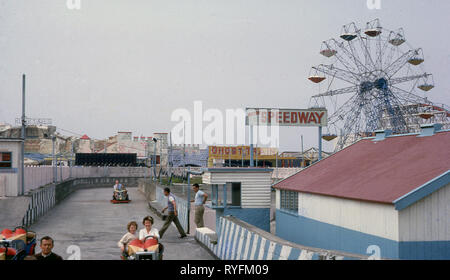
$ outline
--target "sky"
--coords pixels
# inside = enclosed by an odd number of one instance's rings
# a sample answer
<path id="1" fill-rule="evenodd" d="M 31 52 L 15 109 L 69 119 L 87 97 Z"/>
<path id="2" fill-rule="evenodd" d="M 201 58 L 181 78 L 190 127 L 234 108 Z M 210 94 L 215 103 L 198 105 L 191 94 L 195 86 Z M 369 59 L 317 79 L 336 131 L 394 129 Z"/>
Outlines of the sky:
<path id="1" fill-rule="evenodd" d="M 320 47 L 322 41 L 340 36 L 342 25 L 355 21 L 362 28 L 368 21 L 379 18 L 383 27 L 393 30 L 403 26 L 409 45 L 425 49 L 425 71 L 433 73 L 436 86 L 428 95 L 431 101 L 450 104 L 450 81 L 448 77 L 450 66 L 450 40 L 448 36 L 450 0 L 380 0 L 381 9 L 369 9 L 366 0 L 317 0 L 313 1 L 289 0 L 153 0 L 81 0 L 81 9 L 69 9 L 65 0 L 0 0 L 0 122 L 13 123 L 21 114 L 21 77 L 24 72 L 27 76 L 26 115 L 33 118 L 51 118 L 56 127 L 99 139 L 114 135 L 118 131 L 130 131 L 137 136 L 152 136 L 154 132 L 169 132 L 176 123 L 170 120 L 172 112 L 178 108 L 186 108 L 192 112 L 194 101 L 202 101 L 204 109 L 217 109 L 221 110 L 251 107 L 308 108 L 311 95 L 319 93 L 307 79 L 312 65 L 321 64 Z M 280 128 L 280 150 L 298 151 L 301 147 L 300 139 L 303 134 L 305 149 L 317 145 L 317 128 L 291 128 Z M 324 150 L 332 150 L 330 144 L 324 143 Z"/>

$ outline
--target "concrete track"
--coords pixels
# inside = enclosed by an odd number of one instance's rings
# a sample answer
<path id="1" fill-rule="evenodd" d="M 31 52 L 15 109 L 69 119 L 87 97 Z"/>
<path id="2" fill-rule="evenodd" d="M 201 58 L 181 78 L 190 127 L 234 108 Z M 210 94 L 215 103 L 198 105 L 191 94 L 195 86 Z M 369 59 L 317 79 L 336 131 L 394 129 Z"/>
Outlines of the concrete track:
<path id="1" fill-rule="evenodd" d="M 143 228 L 142 219 L 147 215 L 153 216 L 155 221 L 154 227 L 160 229 L 164 222 L 149 210 L 147 201 L 137 188 L 129 188 L 129 196 L 132 201 L 128 204 L 111 204 L 112 188 L 100 188 L 96 189 L 81 189 L 75 192 L 35 223 L 30 229 L 36 232 L 39 239 L 47 234 L 55 240 L 54 252 L 60 255 L 67 260 L 72 253 L 66 251 L 71 244 L 80 247 L 81 259 L 86 260 L 90 259 L 111 260 L 120 258 L 120 250 L 117 245 L 118 241 L 126 231 L 126 226 L 129 221 L 134 220 L 139 224 L 138 230 Z M 185 259 L 202 260 L 213 259 L 213 257 L 190 236 L 180 240 L 176 228 L 172 225 L 166 232 L 161 241 L 165 245 L 164 259 L 168 260 L 173 259 L 181 260 Z M 37 247 L 36 252 L 41 251 Z"/>

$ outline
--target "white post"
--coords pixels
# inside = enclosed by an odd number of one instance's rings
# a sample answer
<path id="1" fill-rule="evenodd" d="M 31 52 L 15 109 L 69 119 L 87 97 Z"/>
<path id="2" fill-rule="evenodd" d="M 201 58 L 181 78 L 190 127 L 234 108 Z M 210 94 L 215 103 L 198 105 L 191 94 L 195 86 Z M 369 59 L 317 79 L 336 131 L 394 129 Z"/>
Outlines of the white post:
<path id="1" fill-rule="evenodd" d="M 2 175 L 0 175 L 0 196 L 1 198 L 5 198 L 6 196 L 6 176 Z"/>

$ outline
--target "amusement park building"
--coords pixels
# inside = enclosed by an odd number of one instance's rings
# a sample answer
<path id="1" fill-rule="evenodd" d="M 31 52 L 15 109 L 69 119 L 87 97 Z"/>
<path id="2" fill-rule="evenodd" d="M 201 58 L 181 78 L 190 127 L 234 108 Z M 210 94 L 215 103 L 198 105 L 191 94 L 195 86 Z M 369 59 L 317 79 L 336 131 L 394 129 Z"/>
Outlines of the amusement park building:
<path id="1" fill-rule="evenodd" d="M 378 131 L 375 137 L 365 138 L 325 159 L 276 184 L 276 234 L 281 238 L 307 246 L 365 254 L 378 251 L 381 258 L 406 259 L 450 259 L 450 130 L 440 130 L 440 125 L 423 126 L 419 134 L 390 135 L 390 131 Z"/>

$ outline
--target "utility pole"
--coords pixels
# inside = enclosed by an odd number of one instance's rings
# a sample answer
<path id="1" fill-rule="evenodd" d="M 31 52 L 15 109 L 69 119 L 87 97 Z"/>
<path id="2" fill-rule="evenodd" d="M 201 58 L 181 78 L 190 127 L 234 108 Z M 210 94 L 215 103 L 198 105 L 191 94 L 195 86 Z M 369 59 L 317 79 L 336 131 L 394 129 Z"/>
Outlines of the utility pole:
<path id="1" fill-rule="evenodd" d="M 60 159 L 59 163 L 60 165 L 60 182 L 64 181 L 63 180 L 63 166 L 61 157 L 61 155 L 62 157 L 61 152 L 59 153 Z"/>
<path id="2" fill-rule="evenodd" d="M 156 180 L 156 145 L 158 140 L 157 138 L 153 138 L 154 144 L 154 149 L 153 164 L 152 163 L 153 167 L 153 171 L 154 179 L 152 180 Z"/>
<path id="3" fill-rule="evenodd" d="M 249 132 L 250 134 L 250 167 L 254 167 L 254 163 L 253 161 L 254 157 L 253 150 L 253 126 L 251 125 L 249 126 L 250 130 Z"/>
<path id="4" fill-rule="evenodd" d="M 24 170 L 25 170 L 24 166 L 24 162 L 25 156 L 24 157 L 25 149 L 26 130 L 26 126 L 25 105 L 25 81 L 26 77 L 23 73 L 22 80 L 22 119 L 21 136 L 22 140 L 21 151 L 21 186 L 20 195 L 24 195 L 25 191 L 25 177 Z"/>
<path id="5" fill-rule="evenodd" d="M 172 144 L 171 131 L 169 134 L 170 147 L 169 149 L 170 157 L 170 161 L 168 162 L 169 166 L 169 173 L 170 177 L 169 181 L 169 185 L 171 185 L 172 171 L 173 160 L 172 149 Z"/>
<path id="6" fill-rule="evenodd" d="M 276 156 L 276 180 L 278 180 L 278 174 L 279 176 L 278 171 L 278 145 L 279 147 L 278 142 L 278 138 L 277 140 L 277 145 L 276 149 L 277 147 Z"/>
<path id="7" fill-rule="evenodd" d="M 322 160 L 322 126 L 319 126 L 318 128 L 319 132 L 318 135 L 319 133 L 318 140 L 319 142 L 318 146 L 319 150 L 318 161 Z"/>
<path id="8" fill-rule="evenodd" d="M 56 163 L 55 146 L 56 136 L 54 135 L 52 135 L 52 160 L 53 178 L 53 183 L 55 183 L 56 185 L 57 179 L 57 174 Z"/>
<path id="9" fill-rule="evenodd" d="M 303 135 L 301 135 L 301 144 L 302 158 L 302 162 L 301 167 L 305 167 L 304 156 L 303 140 Z"/>
<path id="10" fill-rule="evenodd" d="M 256 163 L 256 167 L 258 167 L 258 146 L 256 142 L 256 152 L 255 157 Z"/>
<path id="11" fill-rule="evenodd" d="M 183 174 L 185 174 L 186 170 L 185 158 L 186 150 L 186 131 L 185 122 L 184 120 L 183 137 L 184 135 L 183 148 Z"/>
<path id="12" fill-rule="evenodd" d="M 69 161 L 70 167 L 70 177 L 71 179 L 73 175 L 72 173 L 72 169 L 74 162 L 73 164 L 74 150 L 74 142 L 72 139 L 71 144 L 71 157 Z"/>
<path id="13" fill-rule="evenodd" d="M 160 166 L 159 177 L 159 181 L 160 185 L 162 184 L 162 180 L 161 176 L 162 170 L 162 145 L 163 143 L 161 138 L 160 140 Z"/>

